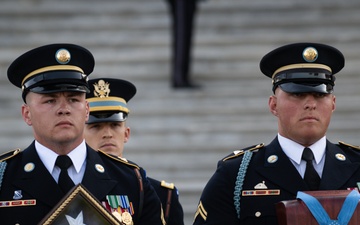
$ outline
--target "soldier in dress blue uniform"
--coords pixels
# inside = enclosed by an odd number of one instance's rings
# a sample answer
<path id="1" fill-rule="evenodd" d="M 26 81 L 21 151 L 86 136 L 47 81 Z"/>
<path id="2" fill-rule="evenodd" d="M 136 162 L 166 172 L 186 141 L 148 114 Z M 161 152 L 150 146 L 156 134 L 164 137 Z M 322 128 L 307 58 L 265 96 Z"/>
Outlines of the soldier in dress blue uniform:
<path id="1" fill-rule="evenodd" d="M 25 53 L 16 59 L 8 69 L 8 77 L 10 82 L 21 89 L 24 102 L 22 109 L 22 116 L 27 125 L 32 127 L 35 140 L 23 151 L 17 150 L 5 154 L 0 157 L 0 223 L 8 225 L 16 224 L 21 225 L 31 225 L 38 224 L 71 189 L 71 186 L 82 184 L 93 196 L 105 205 L 109 203 L 111 212 L 117 211 L 117 218 L 127 218 L 124 224 L 163 224 L 160 201 L 151 185 L 146 179 L 144 171 L 137 165 L 92 149 L 84 141 L 84 129 L 85 123 L 89 116 L 89 105 L 85 97 L 88 90 L 87 77 L 93 71 L 94 63 L 93 55 L 86 49 L 80 46 L 72 44 L 52 44 L 36 48 Z M 111 204 L 107 201 L 114 198 L 125 199 L 121 204 Z M 67 169 L 60 169 L 61 165 L 60 158 L 68 162 Z M 68 189 L 63 188 L 63 180 L 70 177 L 66 184 L 71 185 Z M 83 224 L 92 224 L 84 218 Z M 143 179 L 142 185 L 138 182 Z M 144 196 L 140 199 L 141 192 Z"/>
<path id="2" fill-rule="evenodd" d="M 87 99 L 90 105 L 90 117 L 85 128 L 85 141 L 94 149 L 99 149 L 107 153 L 126 160 L 123 156 L 124 144 L 127 143 L 130 137 L 130 128 L 126 124 L 127 119 L 130 111 L 127 105 L 129 101 L 136 93 L 136 88 L 131 82 L 121 79 L 103 78 L 89 80 L 89 87 L 90 91 L 87 95 Z M 161 200 L 164 213 L 164 217 L 167 225 L 183 225 L 183 210 L 179 200 L 178 191 L 174 184 L 161 181 L 148 177 L 149 180 Z"/>
<path id="3" fill-rule="evenodd" d="M 274 94 L 270 96 L 268 104 L 271 112 L 278 119 L 278 134 L 269 145 L 259 144 L 236 151 L 219 161 L 217 169 L 204 189 L 194 219 L 194 224 L 219 225 L 252 225 L 256 224 L 269 225 L 278 225 L 276 214 L 275 204 L 281 201 L 295 199 L 298 191 L 319 190 L 356 189 L 360 178 L 360 148 L 341 142 L 334 144 L 327 140 L 326 135 L 331 116 L 335 108 L 335 97 L 333 93 L 335 82 L 335 75 L 344 67 L 344 58 L 342 53 L 333 47 L 317 43 L 296 43 L 283 46 L 272 51 L 264 56 L 260 63 L 260 69 L 268 77 L 272 78 L 272 89 Z M 301 157 L 305 148 L 309 148 L 315 157 L 308 163 Z M 306 182 L 309 171 L 307 167 L 312 168 L 312 182 Z"/>
<path id="4" fill-rule="evenodd" d="M 172 49 L 171 78 L 172 88 L 196 88 L 200 86 L 194 84 L 191 79 L 192 52 L 193 40 L 194 26 L 196 14 L 198 9 L 198 5 L 197 5 L 200 0 L 166 0 L 169 5 L 169 10 L 171 18 L 172 28 L 171 27 L 172 41 Z"/>

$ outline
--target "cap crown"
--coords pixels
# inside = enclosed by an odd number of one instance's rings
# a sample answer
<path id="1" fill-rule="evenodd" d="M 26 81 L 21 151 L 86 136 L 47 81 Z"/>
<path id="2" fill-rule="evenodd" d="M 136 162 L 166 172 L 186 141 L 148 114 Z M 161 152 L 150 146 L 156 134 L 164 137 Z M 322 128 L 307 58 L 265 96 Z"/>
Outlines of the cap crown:
<path id="1" fill-rule="evenodd" d="M 334 74 L 338 73 L 344 66 L 345 60 L 343 54 L 337 49 L 328 45 L 316 43 L 295 43 L 280 47 L 270 52 L 264 56 L 260 62 L 260 69 L 264 75 L 265 75 L 273 79 L 273 90 L 275 90 L 278 85 L 287 92 L 317 92 L 330 93 L 333 89 L 335 79 Z"/>
<path id="2" fill-rule="evenodd" d="M 76 91 L 87 92 L 87 76 L 90 75 L 94 67 L 94 58 L 90 51 L 80 46 L 73 44 L 59 43 L 42 46 L 31 50 L 18 57 L 9 67 L 7 73 L 9 81 L 16 86 L 22 88 L 24 96 L 29 91 L 40 93 L 48 93 L 62 91 Z"/>

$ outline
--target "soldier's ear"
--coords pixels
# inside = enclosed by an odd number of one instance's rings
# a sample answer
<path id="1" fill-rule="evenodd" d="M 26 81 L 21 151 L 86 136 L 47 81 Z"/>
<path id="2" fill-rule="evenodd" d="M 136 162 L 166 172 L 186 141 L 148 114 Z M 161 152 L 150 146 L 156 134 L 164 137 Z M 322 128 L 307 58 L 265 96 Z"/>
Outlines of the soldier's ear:
<path id="1" fill-rule="evenodd" d="M 31 126 L 32 124 L 31 117 L 31 113 L 28 105 L 27 104 L 23 104 L 21 109 L 22 111 L 22 115 L 23 119 L 27 125 Z"/>
<path id="2" fill-rule="evenodd" d="M 268 104 L 269 110 L 274 116 L 278 116 L 277 109 L 277 99 L 275 95 L 273 95 L 269 97 L 269 98 Z"/>
<path id="3" fill-rule="evenodd" d="M 87 122 L 89 118 L 89 103 L 90 102 L 86 101 L 86 111 L 85 109 L 86 117 L 86 121 L 84 122 Z"/>

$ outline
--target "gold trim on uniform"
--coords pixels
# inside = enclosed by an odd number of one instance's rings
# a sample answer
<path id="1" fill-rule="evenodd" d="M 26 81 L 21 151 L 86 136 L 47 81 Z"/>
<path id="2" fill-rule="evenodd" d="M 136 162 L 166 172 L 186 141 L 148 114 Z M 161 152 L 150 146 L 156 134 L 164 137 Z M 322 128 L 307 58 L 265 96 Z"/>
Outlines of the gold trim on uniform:
<path id="1" fill-rule="evenodd" d="M 21 85 L 23 86 L 24 82 L 30 78 L 31 77 L 40 73 L 52 71 L 63 70 L 72 70 L 77 71 L 83 74 L 84 74 L 84 72 L 81 68 L 77 66 L 67 65 L 55 65 L 53 66 L 49 66 L 38 69 L 33 71 L 27 75 L 26 75 L 22 81 Z"/>
<path id="2" fill-rule="evenodd" d="M 120 158 L 106 153 L 100 149 L 98 149 L 98 153 L 99 152 L 108 157 L 114 160 L 125 164 L 136 168 L 139 169 L 141 168 L 135 164 L 128 162 L 127 162 Z"/>
<path id="3" fill-rule="evenodd" d="M 337 142 L 341 145 L 342 145 L 353 148 L 359 150 L 360 150 L 360 146 L 353 145 L 346 143 L 342 141 Z"/>
<path id="4" fill-rule="evenodd" d="M 164 215 L 163 209 L 160 205 L 161 213 L 161 220 L 163 225 L 166 225 L 166 223 Z"/>
<path id="5" fill-rule="evenodd" d="M 90 112 L 94 112 L 111 111 L 121 111 L 127 113 L 130 111 L 127 108 L 119 106 L 97 106 L 99 107 L 94 106 L 92 108 L 91 106 Z"/>
<path id="6" fill-rule="evenodd" d="M 205 222 L 207 218 L 207 212 L 204 207 L 201 201 L 200 200 L 199 206 L 198 204 L 197 210 L 195 214 L 194 219 L 194 221 L 199 214 Z"/>
<path id="7" fill-rule="evenodd" d="M 15 149 L 4 153 L 0 155 L 0 162 L 4 161 L 13 157 L 22 151 L 19 149 Z"/>
<path id="8" fill-rule="evenodd" d="M 242 150 L 237 150 L 233 151 L 233 154 L 236 155 L 242 153 L 243 155 L 244 151 Z"/>
<path id="9" fill-rule="evenodd" d="M 235 158 L 244 154 L 245 152 L 246 151 L 255 151 L 263 147 L 264 145 L 264 143 L 260 143 L 262 144 L 259 144 L 249 148 L 250 149 L 246 149 L 245 151 L 243 150 L 235 150 L 233 153 L 234 155 L 229 156 L 223 159 L 222 161 L 225 161 L 230 159 Z"/>
<path id="10" fill-rule="evenodd" d="M 93 98 L 89 98 L 86 100 L 90 103 L 95 103 L 95 104 L 92 104 L 90 108 L 90 112 L 105 111 L 122 111 L 128 113 L 130 111 L 126 106 L 126 102 L 123 98 L 115 97 L 91 97 Z M 113 105 L 106 105 L 110 102 L 114 102 Z M 95 106 L 96 103 L 99 106 Z M 125 105 L 125 106 L 121 106 L 124 105 Z"/>
<path id="11" fill-rule="evenodd" d="M 90 102 L 101 102 L 114 101 L 124 103 L 126 104 L 126 102 L 123 98 L 117 97 L 107 97 L 104 99 L 100 99 L 100 97 L 93 97 L 91 98 L 87 98 L 87 101 Z"/>
<path id="12" fill-rule="evenodd" d="M 128 162 L 128 160 L 127 159 L 123 157 L 119 157 L 120 159 L 126 162 Z"/>
<path id="13" fill-rule="evenodd" d="M 115 218 L 121 222 L 122 222 L 122 219 L 120 213 L 116 211 L 113 211 L 112 214 Z"/>
<path id="14" fill-rule="evenodd" d="M 169 183 L 163 180 L 161 182 L 161 186 L 169 189 L 174 189 L 175 187 L 174 183 Z"/>
<path id="15" fill-rule="evenodd" d="M 321 64 L 309 63 L 300 63 L 298 64 L 294 64 L 288 65 L 281 67 L 278 69 L 273 73 L 272 78 L 274 78 L 274 76 L 283 71 L 292 69 L 309 68 L 309 69 L 313 68 L 320 69 L 324 69 L 330 72 L 331 73 L 332 71 L 330 67 L 326 65 Z"/>

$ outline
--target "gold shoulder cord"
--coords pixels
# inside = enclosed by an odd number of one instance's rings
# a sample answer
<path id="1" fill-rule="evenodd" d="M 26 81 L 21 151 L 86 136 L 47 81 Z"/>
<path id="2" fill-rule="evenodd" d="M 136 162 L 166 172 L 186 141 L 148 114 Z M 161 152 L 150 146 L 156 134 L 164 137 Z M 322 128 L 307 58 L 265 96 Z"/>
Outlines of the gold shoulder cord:
<path id="1" fill-rule="evenodd" d="M 1 155 L 0 156 L 0 162 L 2 162 L 13 157 L 22 151 L 19 149 L 15 149 L 4 153 Z"/>
<path id="2" fill-rule="evenodd" d="M 360 146 L 353 145 L 346 143 L 342 141 L 339 141 L 339 144 L 344 146 L 352 148 L 358 150 L 360 150 Z"/>
<path id="3" fill-rule="evenodd" d="M 161 186 L 166 188 L 168 189 L 167 194 L 167 198 L 165 211 L 165 215 L 164 215 L 166 223 L 168 223 L 168 221 L 170 213 L 171 203 L 172 191 L 175 187 L 174 183 L 168 183 L 163 180 L 161 182 Z"/>
<path id="4" fill-rule="evenodd" d="M 103 151 L 99 149 L 98 152 L 99 152 L 110 158 L 114 160 L 130 166 L 134 167 L 138 169 L 140 169 L 140 167 L 135 164 L 131 163 L 126 160 L 122 159 L 123 158 L 118 157 L 108 154 Z"/>
<path id="5" fill-rule="evenodd" d="M 242 150 L 236 150 L 233 152 L 234 154 L 223 159 L 222 161 L 224 161 L 234 158 L 238 157 L 244 154 L 246 150 L 247 151 L 255 151 L 263 147 L 264 145 L 264 143 L 260 143 L 262 144 L 259 144 L 249 148 L 250 149 Z"/>
<path id="6" fill-rule="evenodd" d="M 16 149 L 5 153 L 0 156 L 0 191 L 1 189 L 3 178 L 5 171 L 7 165 L 6 160 L 11 158 L 15 156 L 16 155 L 21 152 L 20 149 Z"/>

